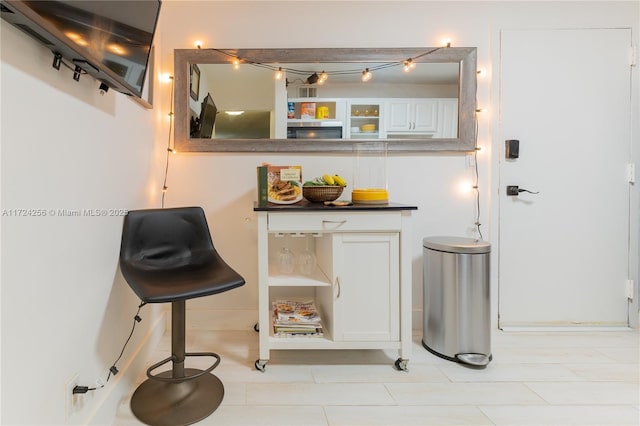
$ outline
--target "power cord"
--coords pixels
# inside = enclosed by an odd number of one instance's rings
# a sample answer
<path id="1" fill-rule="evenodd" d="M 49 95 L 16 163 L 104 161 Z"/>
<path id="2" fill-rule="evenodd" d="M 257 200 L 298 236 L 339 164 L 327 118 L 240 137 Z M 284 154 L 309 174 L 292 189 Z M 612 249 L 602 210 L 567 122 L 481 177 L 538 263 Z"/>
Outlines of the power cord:
<path id="1" fill-rule="evenodd" d="M 479 148 L 477 144 L 478 128 L 478 124 L 477 115 L 476 113 L 475 122 L 474 147 L 474 157 L 475 181 L 474 188 L 476 192 L 476 216 L 475 225 L 481 241 L 483 237 L 480 227 L 481 227 L 480 218 L 480 199 L 479 182 L 478 159 L 478 154 Z"/>
<path id="2" fill-rule="evenodd" d="M 106 379 L 100 386 L 94 387 L 83 386 L 77 385 L 73 388 L 72 393 L 75 394 L 84 394 L 88 392 L 104 388 L 107 382 L 108 382 L 112 375 L 114 376 L 118 374 L 118 370 L 116 364 L 120 361 L 129 342 L 134 332 L 136 325 L 143 320 L 139 315 L 142 308 L 147 302 L 141 302 L 136 313 L 131 331 L 123 346 L 123 347 L 118 357 L 114 362 L 110 368 Z"/>
<path id="3" fill-rule="evenodd" d="M 169 114 L 170 121 L 169 126 L 168 138 L 166 160 L 164 176 L 161 203 L 161 207 L 164 208 L 165 204 L 165 196 L 168 189 L 167 183 L 169 167 L 169 161 L 170 155 L 176 153 L 175 146 L 172 149 L 171 144 L 171 140 L 173 124 L 174 116 L 173 109 L 174 85 L 174 77 L 170 75 L 171 83 L 171 95 L 170 106 L 171 110 Z"/>

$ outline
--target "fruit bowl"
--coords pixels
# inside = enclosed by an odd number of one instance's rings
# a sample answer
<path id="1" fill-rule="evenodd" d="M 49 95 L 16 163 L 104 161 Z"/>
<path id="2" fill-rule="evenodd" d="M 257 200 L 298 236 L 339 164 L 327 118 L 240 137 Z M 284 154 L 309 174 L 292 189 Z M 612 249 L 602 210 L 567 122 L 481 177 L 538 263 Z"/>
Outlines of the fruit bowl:
<path id="1" fill-rule="evenodd" d="M 334 201 L 341 195 L 343 191 L 343 187 L 334 185 L 312 185 L 307 186 L 303 186 L 303 197 L 311 202 L 317 202 Z"/>

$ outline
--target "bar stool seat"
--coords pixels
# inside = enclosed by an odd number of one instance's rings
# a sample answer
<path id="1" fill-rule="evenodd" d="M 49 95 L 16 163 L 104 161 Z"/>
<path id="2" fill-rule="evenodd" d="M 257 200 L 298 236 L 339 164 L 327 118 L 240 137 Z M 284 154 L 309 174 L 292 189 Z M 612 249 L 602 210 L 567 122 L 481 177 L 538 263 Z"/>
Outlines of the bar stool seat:
<path id="1" fill-rule="evenodd" d="M 143 423 L 161 426 L 188 425 L 204 419 L 217 409 L 224 397 L 224 387 L 220 379 L 210 372 L 220 364 L 220 356 L 212 352 L 185 352 L 186 321 L 186 300 L 225 292 L 244 285 L 245 280 L 225 262 L 214 247 L 204 212 L 199 206 L 178 208 L 135 210 L 128 213 L 124 219 L 119 263 L 122 274 L 131 288 L 144 303 L 171 303 L 172 327 L 171 356 L 149 367 L 146 380 L 136 389 L 131 400 L 132 413 Z M 205 369 L 185 368 L 185 357 L 210 357 L 215 361 Z M 154 375 L 154 370 L 171 361 L 172 369 Z"/>

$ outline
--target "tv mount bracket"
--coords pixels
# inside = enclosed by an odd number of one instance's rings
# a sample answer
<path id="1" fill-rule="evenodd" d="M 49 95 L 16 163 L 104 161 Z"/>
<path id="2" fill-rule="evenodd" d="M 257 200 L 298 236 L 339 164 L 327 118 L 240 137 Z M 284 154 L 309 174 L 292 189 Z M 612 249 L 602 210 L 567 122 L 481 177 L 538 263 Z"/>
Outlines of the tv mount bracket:
<path id="1" fill-rule="evenodd" d="M 60 70 L 60 68 L 62 60 L 62 56 L 60 53 L 54 52 L 54 58 L 52 66 L 57 70 Z"/>

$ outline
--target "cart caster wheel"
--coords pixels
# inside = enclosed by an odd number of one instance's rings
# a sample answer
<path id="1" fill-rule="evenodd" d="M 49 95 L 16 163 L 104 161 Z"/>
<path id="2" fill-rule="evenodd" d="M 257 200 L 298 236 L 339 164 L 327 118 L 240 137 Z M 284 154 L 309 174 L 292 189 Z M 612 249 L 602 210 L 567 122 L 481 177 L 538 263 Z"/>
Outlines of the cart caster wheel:
<path id="1" fill-rule="evenodd" d="M 398 358 L 395 362 L 394 364 L 397 370 L 402 371 L 408 371 L 407 366 L 408 360 L 404 360 L 400 358 Z"/>
<path id="2" fill-rule="evenodd" d="M 253 327 L 254 331 L 259 332 L 259 324 L 257 323 L 255 323 Z"/>
<path id="3" fill-rule="evenodd" d="M 255 361 L 255 367 L 258 371 L 265 372 L 266 365 L 268 361 L 267 360 L 263 360 L 259 359 Z"/>

